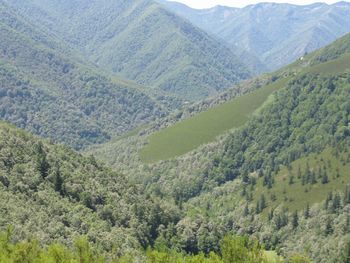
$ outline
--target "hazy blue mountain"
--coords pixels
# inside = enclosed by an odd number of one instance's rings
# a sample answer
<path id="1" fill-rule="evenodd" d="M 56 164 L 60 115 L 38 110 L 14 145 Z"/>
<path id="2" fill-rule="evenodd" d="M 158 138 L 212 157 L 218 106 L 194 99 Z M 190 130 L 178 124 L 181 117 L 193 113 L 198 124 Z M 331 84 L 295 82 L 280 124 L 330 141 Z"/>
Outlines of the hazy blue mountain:
<path id="1" fill-rule="evenodd" d="M 193 25 L 185 19 L 181 18 L 155 2 L 148 0 L 115 0 L 85 1 L 81 0 L 69 1 L 47 0 L 15 0 L 8 2 L 23 14 L 41 23 L 61 37 L 71 45 L 83 51 L 88 58 L 102 68 L 109 70 L 119 75 L 136 81 L 140 84 L 154 87 L 189 100 L 194 100 L 211 95 L 230 87 L 236 82 L 251 76 L 249 70 L 227 46 Z"/>
<path id="2" fill-rule="evenodd" d="M 350 31 L 350 3 L 345 2 L 341 2 L 331 5 L 320 3 L 316 3 L 311 5 L 301 6 L 288 4 L 262 3 L 254 5 L 250 5 L 244 8 L 234 8 L 221 6 L 217 6 L 213 8 L 200 10 L 190 8 L 185 5 L 175 2 L 162 1 L 169 9 L 188 19 L 194 24 L 212 34 L 222 39 L 232 47 L 239 47 L 255 55 L 268 67 L 272 70 L 290 63 L 300 56 L 324 46 Z"/>

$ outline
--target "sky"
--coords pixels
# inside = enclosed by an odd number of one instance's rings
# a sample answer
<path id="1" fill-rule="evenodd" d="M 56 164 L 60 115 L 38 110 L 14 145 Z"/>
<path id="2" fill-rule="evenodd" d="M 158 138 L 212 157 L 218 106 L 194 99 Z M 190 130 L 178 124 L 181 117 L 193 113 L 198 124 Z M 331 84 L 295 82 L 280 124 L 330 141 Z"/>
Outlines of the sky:
<path id="1" fill-rule="evenodd" d="M 219 5 L 237 7 L 242 7 L 246 6 L 250 4 L 255 4 L 261 2 L 267 2 L 290 3 L 294 4 L 301 5 L 309 4 L 317 2 L 325 2 L 329 4 L 331 4 L 340 1 L 340 0 L 333 1 L 331 0 L 321 0 L 317 1 L 313 0 L 279 0 L 271 1 L 267 0 L 263 1 L 255 0 L 170 0 L 173 1 L 180 2 L 185 4 L 193 8 L 207 8 Z"/>

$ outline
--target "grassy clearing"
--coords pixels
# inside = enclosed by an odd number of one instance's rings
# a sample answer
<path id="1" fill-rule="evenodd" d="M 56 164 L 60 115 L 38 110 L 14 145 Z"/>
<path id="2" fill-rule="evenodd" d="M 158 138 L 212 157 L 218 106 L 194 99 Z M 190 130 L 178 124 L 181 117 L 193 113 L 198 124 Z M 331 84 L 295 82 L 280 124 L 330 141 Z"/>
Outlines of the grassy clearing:
<path id="1" fill-rule="evenodd" d="M 279 80 L 256 91 L 215 107 L 165 129 L 153 134 L 149 138 L 149 144 L 143 148 L 140 154 L 141 160 L 146 163 L 151 163 L 176 157 L 186 153 L 196 148 L 201 145 L 214 140 L 219 135 L 231 129 L 240 127 L 246 123 L 250 116 L 254 113 L 259 113 L 259 109 L 273 100 L 271 94 L 278 89 L 285 85 L 290 78 L 285 78 Z M 330 61 L 302 70 L 302 73 L 333 74 L 337 74 L 350 71 L 350 54 L 346 54 L 340 58 Z"/>
<path id="2" fill-rule="evenodd" d="M 329 148 L 319 154 L 311 154 L 292 163 L 290 169 L 284 166 L 275 178 L 275 183 L 271 189 L 267 189 L 267 187 L 263 187 L 263 180 L 261 177 L 258 181 L 257 186 L 253 194 L 254 201 L 257 202 L 263 193 L 267 200 L 268 208 L 275 207 L 281 204 L 290 211 L 301 210 L 305 208 L 308 202 L 311 206 L 312 204 L 322 202 L 330 191 L 344 191 L 347 184 L 350 184 L 350 165 L 349 161 L 350 157 L 350 153 L 342 153 L 337 157 L 334 150 Z M 300 178 L 300 174 L 305 174 L 307 170 L 307 165 L 310 171 L 315 173 L 317 183 L 311 184 L 302 184 L 302 178 Z M 325 170 L 330 182 L 323 184 L 322 181 L 322 175 Z M 293 183 L 290 182 L 293 175 Z M 265 209 L 265 213 L 268 212 L 269 209 Z"/>
<path id="3" fill-rule="evenodd" d="M 214 140 L 219 135 L 233 128 L 239 127 L 246 123 L 249 118 L 254 112 L 260 108 L 273 92 L 285 85 L 288 80 L 287 78 L 279 80 L 256 91 L 215 107 L 199 114 L 193 117 L 178 123 L 168 128 L 155 133 L 149 137 L 149 144 L 142 149 L 141 154 L 141 159 L 143 162 L 150 163 L 162 160 L 170 159 L 190 151 L 201 145 Z"/>

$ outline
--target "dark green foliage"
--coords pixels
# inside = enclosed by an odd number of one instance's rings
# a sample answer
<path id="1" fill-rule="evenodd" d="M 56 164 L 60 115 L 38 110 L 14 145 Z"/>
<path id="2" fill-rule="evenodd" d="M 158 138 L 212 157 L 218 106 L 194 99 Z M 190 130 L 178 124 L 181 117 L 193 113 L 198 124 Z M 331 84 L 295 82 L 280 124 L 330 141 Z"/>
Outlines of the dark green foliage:
<path id="1" fill-rule="evenodd" d="M 291 222 L 293 229 L 297 228 L 299 224 L 299 219 L 298 212 L 296 211 L 294 211 L 293 215 L 292 213 L 292 218 Z"/>
<path id="2" fill-rule="evenodd" d="M 322 176 L 322 182 L 321 180 L 322 184 L 327 184 L 329 181 L 329 179 L 327 175 L 326 171 L 325 171 Z"/>
<path id="3" fill-rule="evenodd" d="M 340 209 L 341 205 L 341 198 L 339 194 L 337 192 L 332 199 L 331 210 L 333 213 L 338 211 Z"/>
<path id="4" fill-rule="evenodd" d="M 306 207 L 304 210 L 304 218 L 307 219 L 310 217 L 310 207 L 308 203 Z"/>
<path id="5" fill-rule="evenodd" d="M 36 168 L 39 172 L 41 176 L 41 177 L 46 178 L 48 175 L 50 167 L 50 165 L 47 160 L 45 151 L 44 151 L 43 147 L 44 147 L 42 143 L 40 141 L 36 146 L 35 144 L 36 160 Z"/>
<path id="6" fill-rule="evenodd" d="M 346 189 L 344 195 L 344 203 L 345 205 L 350 204 L 350 186 L 348 185 L 347 184 Z"/>
<path id="7" fill-rule="evenodd" d="M 333 231 L 332 223 L 332 220 L 329 218 L 327 218 L 324 231 L 325 235 L 327 236 L 333 233 L 334 229 Z"/>

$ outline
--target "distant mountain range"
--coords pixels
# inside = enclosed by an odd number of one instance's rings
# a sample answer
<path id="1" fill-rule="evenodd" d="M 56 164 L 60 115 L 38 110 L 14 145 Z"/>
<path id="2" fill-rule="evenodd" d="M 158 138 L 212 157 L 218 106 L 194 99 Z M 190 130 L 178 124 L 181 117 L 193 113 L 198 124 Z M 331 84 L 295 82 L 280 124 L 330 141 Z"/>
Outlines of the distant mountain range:
<path id="1" fill-rule="evenodd" d="M 146 0 L 121 0 L 117 1 L 103 0 L 84 1 L 80 0 L 69 1 L 47 0 L 12 0 L 7 3 L 24 15 L 30 17 L 32 21 L 42 24 L 72 46 L 82 51 L 88 59 L 100 67 L 111 72 L 144 85 L 178 96 L 186 100 L 197 100 L 217 93 L 230 87 L 239 81 L 248 78 L 252 75 L 247 66 L 224 44 L 209 35 L 182 18 L 169 11 L 154 1 Z"/>
<path id="2" fill-rule="evenodd" d="M 328 44 L 346 33 L 350 31 L 350 2 L 340 2 L 335 4 L 329 5 L 322 3 L 316 3 L 311 5 L 301 6 L 288 4 L 262 3 L 254 5 L 250 5 L 244 8 L 234 8 L 221 6 L 217 6 L 209 9 L 197 10 L 180 3 L 162 0 L 161 2 L 170 10 L 187 19 L 200 28 L 221 39 L 225 42 L 233 49 L 237 49 L 244 50 L 256 56 L 269 70 L 274 70 L 290 63 L 304 54 L 315 50 Z"/>

